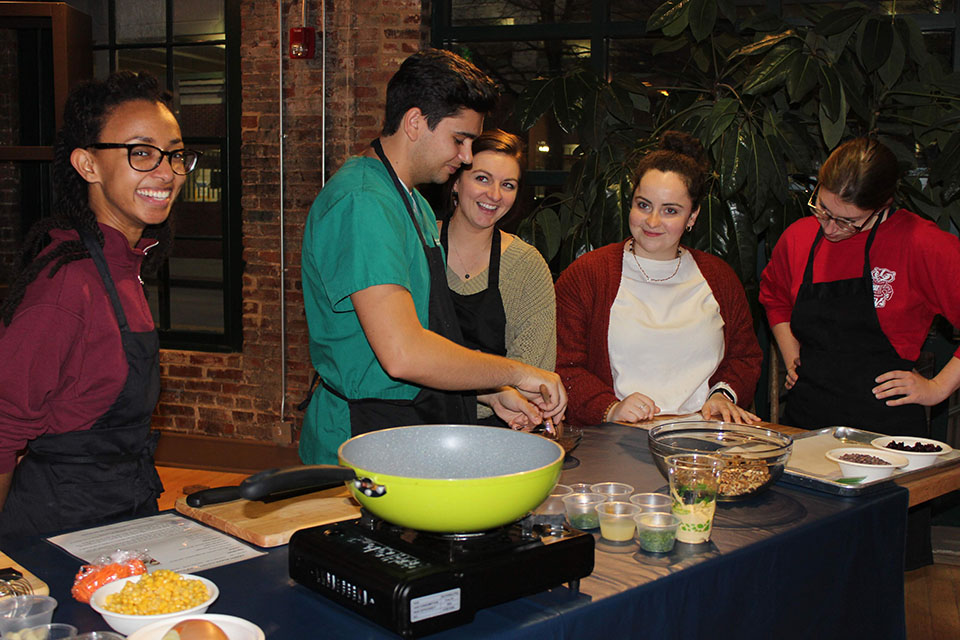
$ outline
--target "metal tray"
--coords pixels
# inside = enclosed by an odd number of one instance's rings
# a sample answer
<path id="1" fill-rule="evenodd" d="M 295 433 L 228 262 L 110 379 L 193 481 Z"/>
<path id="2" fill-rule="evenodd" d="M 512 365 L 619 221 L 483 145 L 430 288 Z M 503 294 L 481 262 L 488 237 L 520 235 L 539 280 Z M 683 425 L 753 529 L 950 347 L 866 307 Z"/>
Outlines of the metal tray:
<path id="1" fill-rule="evenodd" d="M 842 496 L 857 496 L 873 492 L 898 479 L 934 468 L 956 464 L 960 459 L 960 451 L 955 450 L 938 458 L 933 466 L 907 472 L 895 471 L 891 477 L 873 481 L 848 484 L 836 481 L 843 476 L 837 465 L 825 457 L 826 451 L 843 446 L 872 446 L 871 441 L 883 434 L 842 426 L 835 426 L 793 436 L 794 440 L 792 452 L 781 479 L 784 482 Z"/>

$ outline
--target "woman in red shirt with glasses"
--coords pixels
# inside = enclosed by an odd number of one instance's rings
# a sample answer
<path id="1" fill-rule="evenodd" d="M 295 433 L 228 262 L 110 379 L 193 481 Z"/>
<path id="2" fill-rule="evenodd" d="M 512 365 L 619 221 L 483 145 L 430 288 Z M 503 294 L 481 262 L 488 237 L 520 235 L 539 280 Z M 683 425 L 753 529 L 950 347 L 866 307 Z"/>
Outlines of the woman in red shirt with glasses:
<path id="1" fill-rule="evenodd" d="M 932 380 L 924 378 L 913 369 L 935 315 L 943 315 L 955 326 L 960 326 L 960 241 L 931 222 L 892 204 L 900 172 L 895 154 L 877 140 L 863 137 L 846 142 L 833 152 L 820 169 L 817 186 L 808 203 L 814 215 L 795 222 L 782 235 L 762 276 L 760 298 L 787 368 L 786 386 L 789 392 L 783 423 L 810 429 L 842 424 L 892 435 L 926 436 L 925 408 L 945 400 L 960 384 L 960 349 Z"/>

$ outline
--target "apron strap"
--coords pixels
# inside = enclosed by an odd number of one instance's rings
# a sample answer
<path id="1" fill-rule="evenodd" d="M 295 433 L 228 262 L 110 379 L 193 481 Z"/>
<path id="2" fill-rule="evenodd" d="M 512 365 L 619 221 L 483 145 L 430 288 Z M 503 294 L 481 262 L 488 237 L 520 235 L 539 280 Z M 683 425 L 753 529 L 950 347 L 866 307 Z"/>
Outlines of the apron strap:
<path id="1" fill-rule="evenodd" d="M 426 242 L 410 201 L 407 196 L 412 197 L 399 179 L 392 165 L 383 150 L 379 138 L 371 141 L 371 146 L 387 170 L 396 188 L 402 199 L 406 209 L 413 223 L 425 252 L 429 247 Z"/>
<path id="2" fill-rule="evenodd" d="M 499 282 L 499 273 L 501 250 L 501 234 L 499 228 L 495 226 L 493 235 L 491 239 L 491 245 L 488 263 L 488 290 L 498 288 Z M 449 255 L 448 227 L 451 219 L 447 219 L 441 227 L 440 232 L 440 242 L 445 252 Z"/>
<path id="3" fill-rule="evenodd" d="M 880 225 L 888 216 L 892 207 L 889 207 L 879 218 L 877 222 L 871 229 L 865 246 L 864 255 L 863 278 L 870 277 L 871 269 L 869 257 L 869 251 L 873 243 L 878 229 Z M 812 284 L 813 266 L 814 258 L 817 246 L 824 235 L 822 225 L 818 230 L 810 250 L 804 272 L 803 284 Z"/>
<path id="4" fill-rule="evenodd" d="M 129 333 L 129 326 L 123 309 L 113 280 L 110 275 L 102 249 L 93 234 L 89 231 L 84 229 L 79 232 L 82 239 L 100 275 L 115 312 L 120 330 L 122 334 Z"/>

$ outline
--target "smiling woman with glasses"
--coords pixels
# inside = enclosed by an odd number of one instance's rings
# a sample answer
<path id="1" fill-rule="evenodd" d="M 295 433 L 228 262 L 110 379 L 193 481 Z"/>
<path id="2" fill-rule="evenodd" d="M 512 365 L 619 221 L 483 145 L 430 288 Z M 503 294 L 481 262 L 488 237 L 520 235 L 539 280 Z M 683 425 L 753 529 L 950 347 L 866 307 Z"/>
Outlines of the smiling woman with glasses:
<path id="1" fill-rule="evenodd" d="M 892 207 L 900 170 L 897 159 L 887 147 L 873 138 L 855 138 L 836 148 L 822 166 L 809 205 L 814 215 L 793 223 L 779 239 L 762 277 L 760 297 L 786 367 L 787 404 L 782 423 L 810 429 L 843 425 L 891 435 L 929 436 L 924 406 L 939 404 L 960 386 L 960 349 L 931 380 L 920 375 L 914 368 L 935 315 L 941 315 L 960 327 L 960 240 L 910 211 Z M 928 514 L 911 518 L 910 526 L 921 533 L 908 536 L 908 568 L 931 563 Z M 916 518 L 926 517 L 926 534 Z"/>
<path id="2" fill-rule="evenodd" d="M 200 152 L 184 149 L 180 127 L 155 78 L 121 71 L 104 80 L 84 83 L 69 94 L 55 148 L 54 181 L 57 187 L 54 216 L 35 225 L 25 240 L 20 262 L 23 266 L 0 309 L 0 526 L 0 537 L 42 534 L 95 524 L 104 520 L 156 514 L 161 485 L 152 461 L 157 437 L 151 430 L 151 416 L 159 396 L 158 338 L 140 280 L 141 270 L 155 269 L 162 262 L 170 243 L 168 216 L 188 173 L 196 167 Z"/>
<path id="3" fill-rule="evenodd" d="M 131 144 L 125 143 L 97 143 L 86 146 L 89 149 L 126 149 L 130 167 L 139 172 L 150 172 L 157 168 L 166 156 L 169 160 L 172 170 L 179 175 L 187 175 L 195 169 L 202 152 L 188 149 L 178 149 L 171 151 L 165 151 L 150 144 L 138 143 Z"/>

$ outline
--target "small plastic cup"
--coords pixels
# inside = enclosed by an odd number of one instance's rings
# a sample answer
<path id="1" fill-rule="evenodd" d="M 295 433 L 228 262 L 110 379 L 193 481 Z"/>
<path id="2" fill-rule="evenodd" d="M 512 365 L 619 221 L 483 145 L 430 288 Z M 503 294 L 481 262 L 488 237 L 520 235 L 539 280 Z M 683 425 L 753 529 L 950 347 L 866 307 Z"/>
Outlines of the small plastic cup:
<path id="1" fill-rule="evenodd" d="M 628 497 L 633 493 L 634 489 L 631 485 L 615 482 L 605 482 L 591 485 L 590 492 L 604 495 L 608 501 L 627 501 Z"/>
<path id="2" fill-rule="evenodd" d="M 23 595 L 0 599 L 0 635 L 50 623 L 57 604 L 56 599 L 50 596 L 34 595 Z"/>
<path id="3" fill-rule="evenodd" d="M 606 497 L 600 494 L 586 493 L 572 493 L 562 498 L 569 521 L 572 527 L 582 530 L 595 529 L 599 527 L 599 517 L 595 508 L 599 504 L 606 501 Z"/>
<path id="4" fill-rule="evenodd" d="M 641 493 L 630 496 L 628 501 L 640 507 L 640 513 L 654 512 L 671 513 L 672 509 L 672 499 L 668 494 L 654 493 Z"/>
<path id="5" fill-rule="evenodd" d="M 629 502 L 615 501 L 608 501 L 596 505 L 600 529 L 602 538 L 612 542 L 624 542 L 633 540 L 636 524 L 633 519 L 639 510 L 638 506 Z"/>
<path id="6" fill-rule="evenodd" d="M 562 499 L 563 497 L 574 492 L 568 485 L 557 484 L 551 492 L 551 493 L 543 503 L 534 510 L 534 514 L 545 515 L 551 515 L 562 514 L 566 511 Z"/>
<path id="7" fill-rule="evenodd" d="M 672 513 L 679 518 L 680 522 L 676 537 L 680 542 L 696 544 L 705 543 L 710 540 L 719 486 L 720 475 L 725 464 L 721 458 L 702 454 L 675 454 L 667 457 L 669 484 L 673 504 Z"/>
<path id="8" fill-rule="evenodd" d="M 112 631 L 93 631 L 91 632 L 87 632 L 76 636 L 75 640 L 124 640 L 125 636 Z"/>
<path id="9" fill-rule="evenodd" d="M 592 483 L 573 483 L 575 484 L 568 485 L 571 489 L 573 493 L 591 493 L 591 488 Z"/>
<path id="10" fill-rule="evenodd" d="M 8 632 L 3 635 L 4 640 L 63 640 L 72 639 L 77 636 L 78 630 L 75 626 L 69 624 L 59 623 L 52 623 L 27 628 L 13 632 Z"/>
<path id="11" fill-rule="evenodd" d="M 637 538 L 641 548 L 645 551 L 657 553 L 668 553 L 673 549 L 676 539 L 676 534 L 680 521 L 673 513 L 653 512 L 640 512 L 634 516 L 637 534 Z"/>

